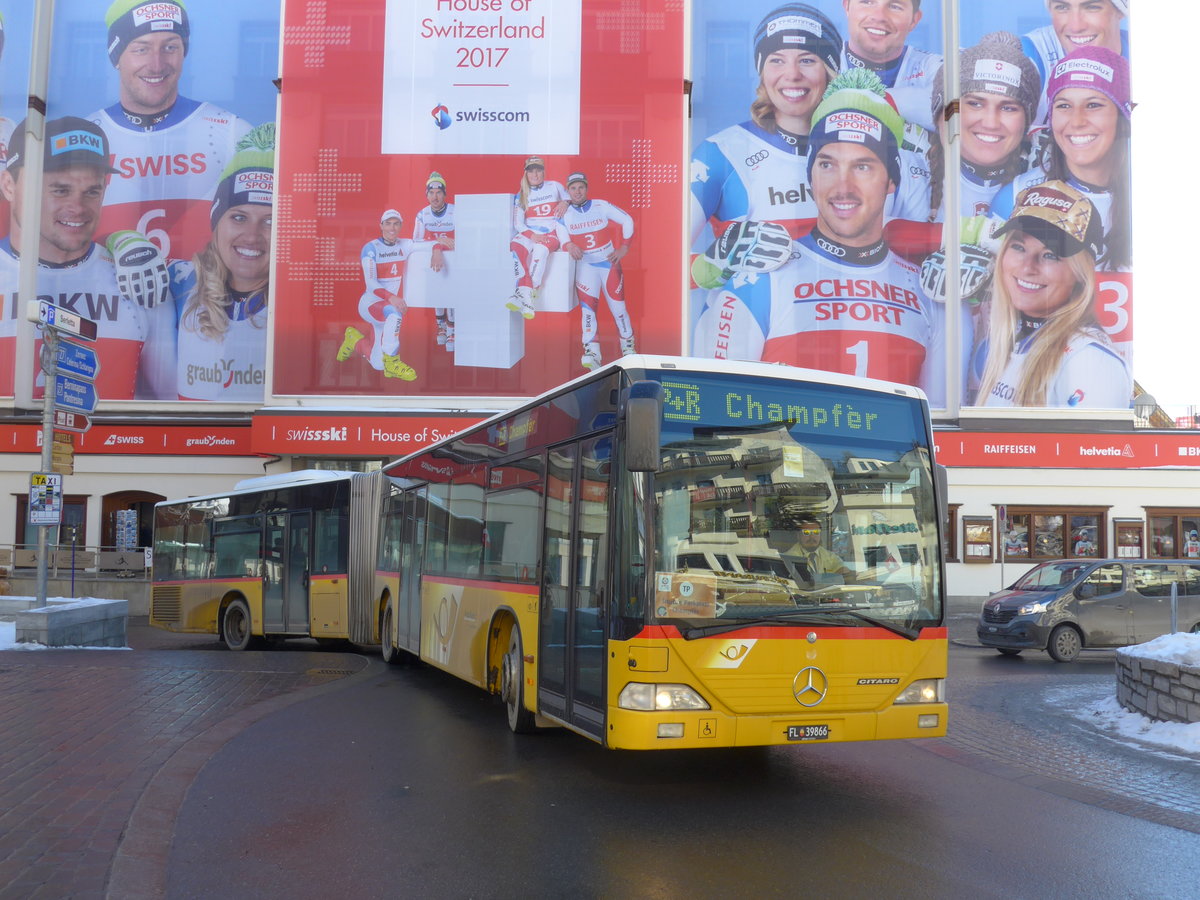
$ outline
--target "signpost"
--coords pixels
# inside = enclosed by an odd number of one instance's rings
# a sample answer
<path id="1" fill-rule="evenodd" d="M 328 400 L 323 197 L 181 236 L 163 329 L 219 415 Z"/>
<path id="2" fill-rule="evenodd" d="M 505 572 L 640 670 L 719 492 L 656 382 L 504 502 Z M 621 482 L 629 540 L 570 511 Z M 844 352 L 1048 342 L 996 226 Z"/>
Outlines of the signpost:
<path id="1" fill-rule="evenodd" d="M 29 319 L 61 332 L 71 334 L 88 341 L 95 341 L 97 334 L 97 322 L 84 318 L 70 311 L 45 301 L 30 301 L 27 312 Z"/>
<path id="2" fill-rule="evenodd" d="M 91 428 L 91 421 L 85 413 L 56 409 L 54 413 L 53 426 L 56 432 L 62 432 L 85 433 Z"/>
<path id="3" fill-rule="evenodd" d="M 93 348 L 62 339 L 59 344 L 57 354 L 57 366 L 59 371 L 91 381 L 95 380 L 100 368 L 97 353 Z"/>
<path id="4" fill-rule="evenodd" d="M 45 301 L 31 301 L 27 307 L 27 318 L 42 326 L 42 369 L 46 377 L 46 388 L 43 397 L 41 472 L 31 475 L 30 502 L 30 524 L 39 526 L 37 598 L 42 605 L 46 602 L 48 533 L 46 528 L 61 524 L 63 474 L 73 474 L 73 444 L 70 435 L 64 435 L 66 440 L 56 440 L 55 427 L 61 425 L 67 431 L 85 431 L 91 426 L 86 414 L 94 411 L 98 398 L 93 381 L 99 371 L 99 359 L 92 348 L 63 339 L 67 335 L 86 341 L 95 341 L 98 331 L 96 322 Z M 58 405 L 65 407 L 66 411 L 57 410 Z"/>
<path id="5" fill-rule="evenodd" d="M 74 450 L 73 439 L 70 434 L 61 434 L 56 431 L 52 445 L 52 471 L 64 475 L 74 474 Z"/>
<path id="6" fill-rule="evenodd" d="M 54 382 L 54 397 L 56 405 L 72 410 L 88 414 L 94 410 L 98 399 L 94 384 L 89 380 L 84 380 L 60 373 L 55 375 Z"/>

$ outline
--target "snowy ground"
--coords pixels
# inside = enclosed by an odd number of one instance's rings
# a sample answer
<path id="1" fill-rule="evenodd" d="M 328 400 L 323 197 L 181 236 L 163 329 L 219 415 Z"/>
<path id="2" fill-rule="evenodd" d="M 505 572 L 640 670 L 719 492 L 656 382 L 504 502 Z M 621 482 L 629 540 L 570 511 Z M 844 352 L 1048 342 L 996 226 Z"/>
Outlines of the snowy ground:
<path id="1" fill-rule="evenodd" d="M 1189 724 L 1158 722 L 1126 710 L 1118 704 L 1113 694 L 1097 697 L 1094 691 L 1061 691 L 1060 701 L 1065 705 L 1076 703 L 1073 715 L 1097 730 L 1107 733 L 1115 739 L 1191 754 L 1200 754 L 1200 722 Z M 1200 666 L 1200 634 L 1179 634 L 1161 636 L 1138 647 L 1138 654 L 1177 663 Z M 0 621 L 0 650 L 46 650 L 50 648 L 34 644 L 18 644 L 15 640 L 15 623 Z M 92 649 L 121 649 L 117 648 L 87 648 Z"/>

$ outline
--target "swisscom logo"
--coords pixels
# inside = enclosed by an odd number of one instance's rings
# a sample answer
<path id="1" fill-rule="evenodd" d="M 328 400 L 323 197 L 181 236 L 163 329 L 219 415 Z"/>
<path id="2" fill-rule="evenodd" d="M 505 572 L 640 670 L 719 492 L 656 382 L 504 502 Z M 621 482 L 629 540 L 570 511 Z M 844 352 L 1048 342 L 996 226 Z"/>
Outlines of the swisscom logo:
<path id="1" fill-rule="evenodd" d="M 452 114 L 445 105 L 439 104 L 432 109 L 430 114 L 435 124 L 441 130 L 447 130 L 455 121 L 470 123 L 529 123 L 532 115 L 526 110 L 502 110 L 478 108 L 473 110 L 466 110 L 458 111 Z"/>

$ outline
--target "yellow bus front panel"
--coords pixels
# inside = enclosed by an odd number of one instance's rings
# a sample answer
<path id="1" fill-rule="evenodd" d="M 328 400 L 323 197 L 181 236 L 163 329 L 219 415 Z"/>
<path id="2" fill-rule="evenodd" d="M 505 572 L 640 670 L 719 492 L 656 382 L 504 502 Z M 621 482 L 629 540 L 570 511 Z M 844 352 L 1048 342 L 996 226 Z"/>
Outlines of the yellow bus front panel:
<path id="1" fill-rule="evenodd" d="M 751 629 L 689 641 L 676 636 L 675 629 L 651 629 L 664 635 L 610 643 L 606 745 L 629 750 L 812 743 L 945 736 L 947 723 L 944 683 L 947 667 L 946 628 L 926 628 L 915 642 L 878 628 L 787 628 Z M 655 706 L 681 704 L 678 708 L 625 708 L 632 703 L 644 707 L 651 696 Z"/>

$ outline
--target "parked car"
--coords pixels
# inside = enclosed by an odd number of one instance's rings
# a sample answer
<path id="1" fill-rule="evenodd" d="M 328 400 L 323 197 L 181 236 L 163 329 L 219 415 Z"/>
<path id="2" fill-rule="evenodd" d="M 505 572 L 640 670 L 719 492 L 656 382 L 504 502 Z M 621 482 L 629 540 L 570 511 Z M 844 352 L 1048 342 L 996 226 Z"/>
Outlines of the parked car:
<path id="1" fill-rule="evenodd" d="M 1090 560 L 1073 559 L 1045 562 L 1026 572 L 1010 587 L 991 596 L 984 602 L 976 632 L 982 645 L 995 648 L 1003 655 L 1016 655 L 1025 650 L 1044 650 L 1057 662 L 1073 661 L 1082 649 L 1110 648 L 1142 643 L 1171 631 L 1172 584 L 1177 586 L 1177 630 L 1200 633 L 1200 560 L 1120 559 Z"/>

